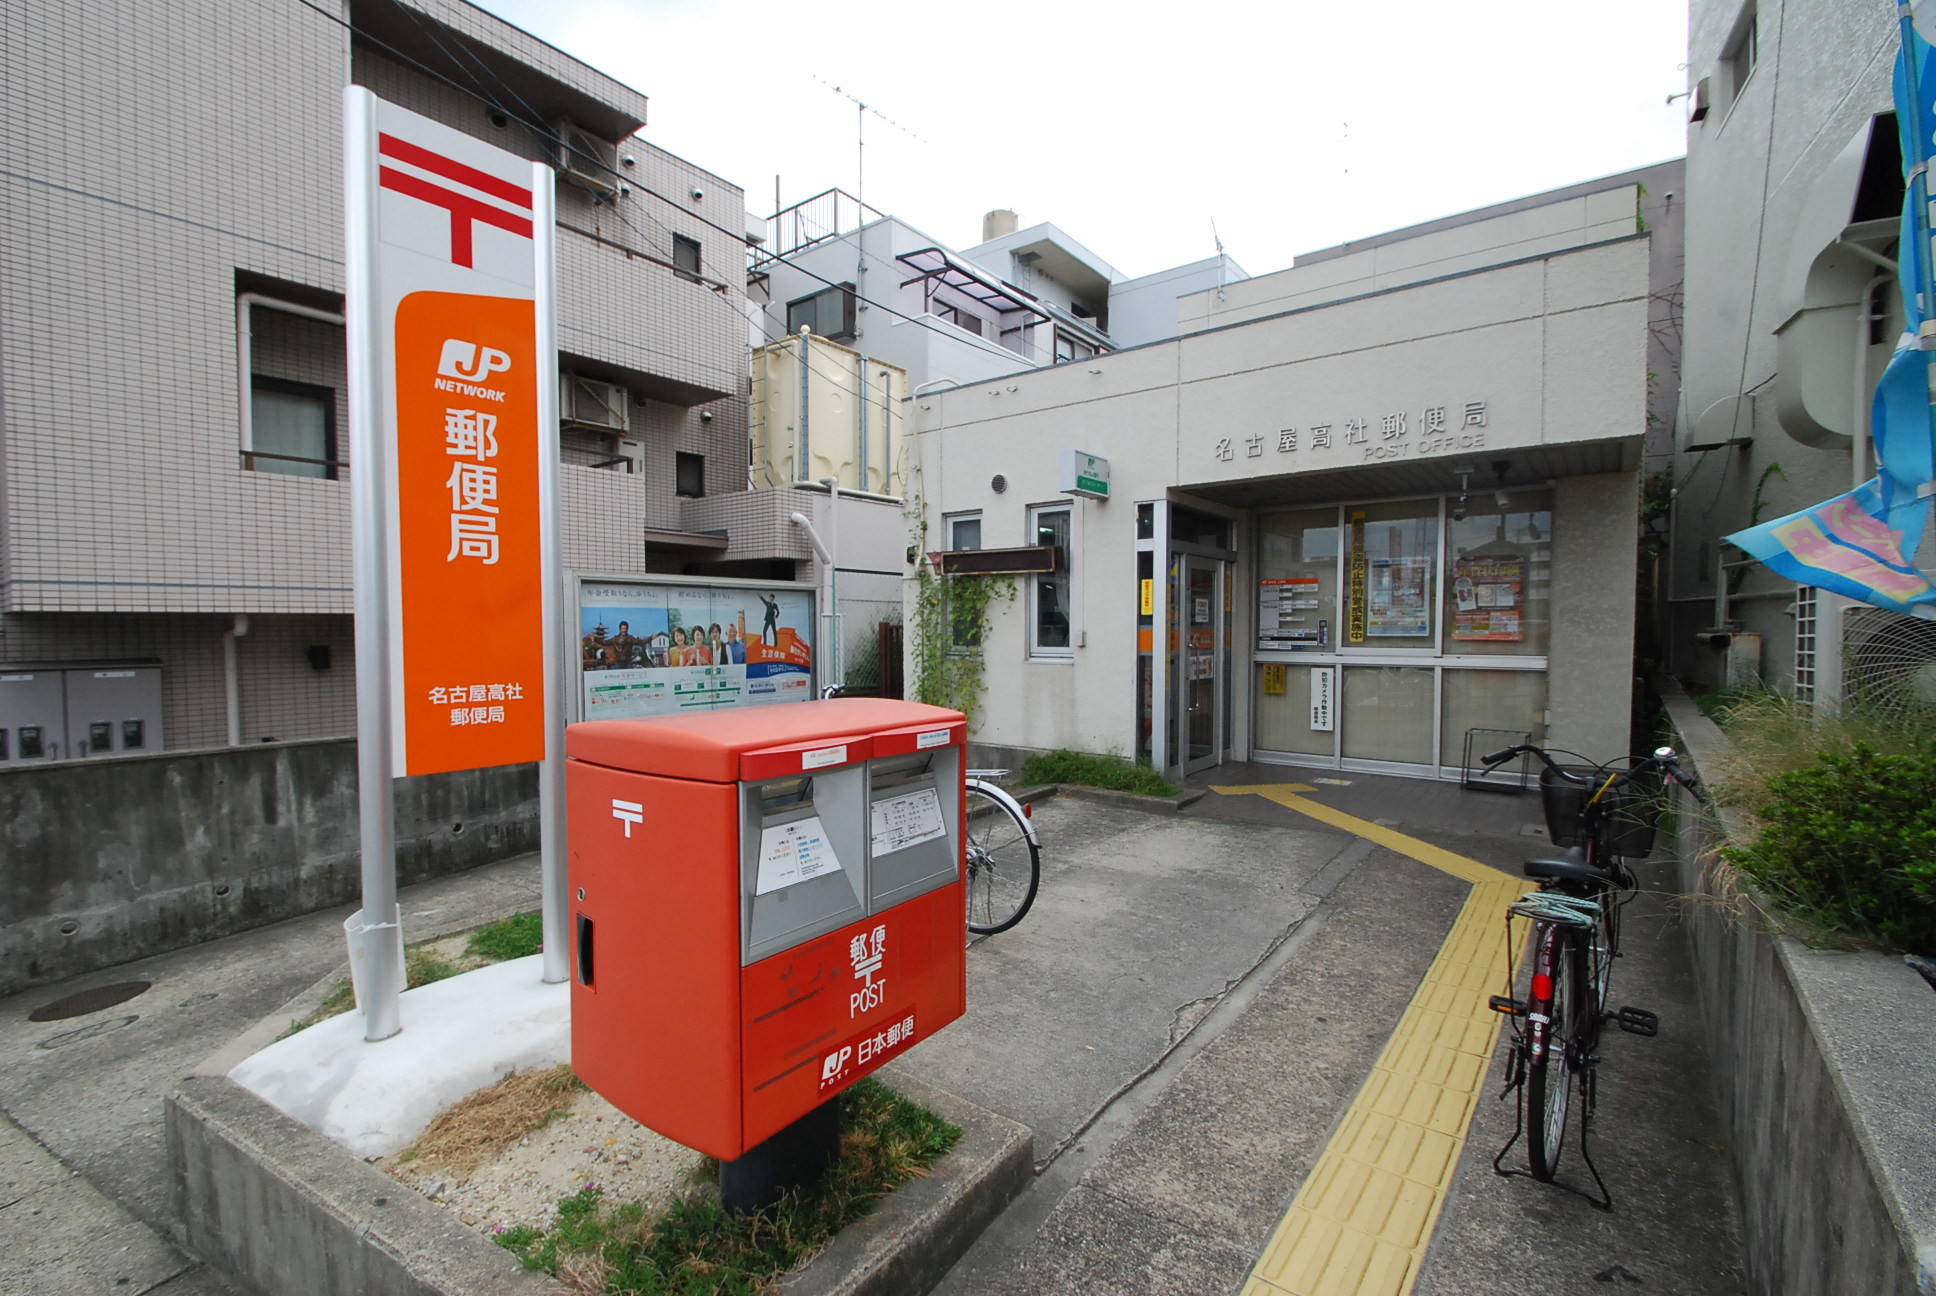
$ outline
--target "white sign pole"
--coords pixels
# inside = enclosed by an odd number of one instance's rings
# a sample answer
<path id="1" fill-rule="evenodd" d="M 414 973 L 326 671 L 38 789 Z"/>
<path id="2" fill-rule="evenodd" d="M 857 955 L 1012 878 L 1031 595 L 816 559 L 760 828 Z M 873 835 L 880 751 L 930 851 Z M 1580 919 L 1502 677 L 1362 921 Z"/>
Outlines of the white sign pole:
<path id="1" fill-rule="evenodd" d="M 566 828 L 565 743 L 570 683 L 564 650 L 563 591 L 564 572 L 559 529 L 560 464 L 556 325 L 555 174 L 546 163 L 532 163 L 532 174 L 537 358 L 546 380 L 539 383 L 537 399 L 540 453 L 541 566 L 545 576 L 541 612 L 544 639 L 545 757 L 539 762 L 542 938 L 542 981 L 559 984 L 569 976 L 568 946 L 570 939 Z"/>
<path id="2" fill-rule="evenodd" d="M 384 1040 L 400 1031 L 401 947 L 395 871 L 387 532 L 384 464 L 381 335 L 376 316 L 378 299 L 376 248 L 378 192 L 374 180 L 377 133 L 372 96 L 352 86 L 345 93 L 346 323 L 351 455 L 358 759 L 362 908 L 346 925 L 359 1004 L 364 1014 L 366 1042 Z"/>

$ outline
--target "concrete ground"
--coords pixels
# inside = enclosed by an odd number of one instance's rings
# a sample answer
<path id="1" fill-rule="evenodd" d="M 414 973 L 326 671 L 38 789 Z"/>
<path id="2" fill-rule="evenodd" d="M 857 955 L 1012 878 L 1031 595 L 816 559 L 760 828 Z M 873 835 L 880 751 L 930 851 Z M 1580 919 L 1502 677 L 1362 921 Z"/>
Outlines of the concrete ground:
<path id="1" fill-rule="evenodd" d="M 1457 914 L 1469 887 L 1440 871 L 1259 797 L 1212 794 L 1177 816 L 1133 819 L 1112 808 L 1062 798 L 1037 808 L 1046 859 L 1041 900 L 1021 926 L 974 946 L 969 1017 L 899 1065 L 1034 1126 L 1042 1168 L 1034 1185 L 937 1288 L 941 1294 L 1238 1292 L 1351 1104 Z M 1414 1290 L 1423 1295 L 1645 1291 L 1713 1296 L 1740 1291 L 1739 1232 L 1725 1149 L 1720 1147 L 1703 1037 L 1670 897 L 1649 891 L 1630 906 L 1614 998 L 1659 1012 L 1659 1037 L 1607 1037 L 1594 1154 L 1615 1200 L 1608 1213 L 1551 1186 L 1494 1174 L 1490 1162 L 1514 1129 L 1513 1103 L 1499 1101 L 1505 1049 L 1498 1049 Z M 1196 786 L 1307 782 L 1313 799 L 1514 874 L 1525 854 L 1546 848 L 1538 800 L 1353 773 L 1310 784 L 1311 771 L 1234 765 L 1191 781 Z M 1090 1008 L 1129 993 L 1139 1009 L 1093 1017 Z M 1196 1017 L 1201 1024 L 1173 1050 L 1166 1047 Z M 1523 1144 L 1506 1164 L 1524 1166 Z"/>
<path id="2" fill-rule="evenodd" d="M 970 947 L 970 1014 L 893 1065 L 1035 1129 L 1039 1173 L 1033 1185 L 943 1282 L 940 1292 L 1238 1292 L 1310 1170 L 1320 1160 L 1459 915 L 1470 885 L 1385 843 L 1258 796 L 1211 795 L 1179 815 L 1150 814 L 1061 797 L 1035 808 L 1046 856 L 1041 898 L 1021 926 Z M 0 999 L 0 1291 L 228 1293 L 227 1285 L 172 1247 L 159 1101 L 180 1076 L 342 963 L 340 910 Z M 1740 1290 L 1734 1195 L 1718 1139 L 1701 1031 L 1669 898 L 1648 893 L 1632 906 L 1614 997 L 1660 1013 L 1658 1039 L 1611 1034 L 1604 1049 L 1596 1158 L 1616 1201 L 1607 1213 L 1551 1186 L 1493 1175 L 1489 1161 L 1513 1129 L 1512 1103 L 1495 1101 L 1502 1073 L 1495 1058 L 1414 1289 L 1427 1294 L 1646 1291 L 1726 1295 Z M 1308 783 L 1312 800 L 1499 868 L 1543 847 L 1538 801 L 1368 775 L 1318 785 L 1308 771 L 1245 765 L 1210 772 L 1203 785 Z M 403 897 L 409 939 L 467 927 L 536 903 L 536 862 L 525 858 L 406 890 Z M 29 1022 L 29 1012 L 77 990 L 139 978 L 154 986 L 129 1002 L 65 1022 Z"/>

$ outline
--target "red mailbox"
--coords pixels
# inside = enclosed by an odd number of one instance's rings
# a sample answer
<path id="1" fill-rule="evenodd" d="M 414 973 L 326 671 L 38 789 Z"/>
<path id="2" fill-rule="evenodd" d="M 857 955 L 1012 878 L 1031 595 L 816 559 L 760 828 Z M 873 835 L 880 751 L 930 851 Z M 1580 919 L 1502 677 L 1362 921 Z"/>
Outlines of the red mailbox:
<path id="1" fill-rule="evenodd" d="M 572 1051 L 577 1074 L 619 1108 L 662 1135 L 726 1161 L 734 1161 L 879 1066 L 959 1017 L 965 1008 L 963 849 L 965 720 L 959 712 L 894 700 L 838 699 L 669 718 L 585 722 L 568 731 L 569 878 L 573 900 Z"/>

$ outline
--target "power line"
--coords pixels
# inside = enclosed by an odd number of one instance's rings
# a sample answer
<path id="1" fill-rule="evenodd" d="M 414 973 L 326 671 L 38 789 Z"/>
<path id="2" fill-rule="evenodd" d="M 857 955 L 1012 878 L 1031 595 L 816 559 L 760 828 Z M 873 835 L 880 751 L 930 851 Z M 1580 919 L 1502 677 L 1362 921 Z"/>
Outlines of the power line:
<path id="1" fill-rule="evenodd" d="M 487 94 L 467 88 L 445 74 L 309 0 L 294 0 L 298 4 L 463 95 L 484 104 L 523 126 L 546 145 L 581 158 L 594 167 L 609 174 L 633 191 L 652 197 L 678 210 L 686 217 L 706 227 L 725 235 L 741 246 L 751 245 L 745 233 L 721 225 L 622 173 L 601 158 L 554 134 L 529 104 L 524 105 L 537 120 L 528 120 Z M 852 293 L 857 301 L 944 336 L 952 336 L 958 331 L 924 315 L 912 315 L 884 302 L 865 296 L 858 289 L 828 278 L 781 255 L 774 255 L 769 259 L 789 266 L 799 273 L 828 287 L 841 288 Z M 637 229 L 615 204 L 610 204 L 616 217 L 630 228 Z M 731 288 L 722 281 L 710 281 L 722 288 Z M 904 129 L 884 116 L 883 120 Z M 446 48 L 438 41 L 439 49 Z"/>

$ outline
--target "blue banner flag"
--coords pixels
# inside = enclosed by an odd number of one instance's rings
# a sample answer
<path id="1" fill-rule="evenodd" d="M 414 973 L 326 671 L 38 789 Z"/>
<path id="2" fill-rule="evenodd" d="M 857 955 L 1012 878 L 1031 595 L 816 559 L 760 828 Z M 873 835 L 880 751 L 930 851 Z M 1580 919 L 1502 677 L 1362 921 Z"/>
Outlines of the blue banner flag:
<path id="1" fill-rule="evenodd" d="M 1727 539 L 1784 577 L 1901 613 L 1936 619 L 1936 587 L 1913 566 L 1930 511 L 1936 469 L 1936 423 L 1932 423 L 1931 348 L 1936 348 L 1936 321 L 1930 318 L 1936 295 L 1927 176 L 1932 144 L 1930 125 L 1936 122 L 1936 53 L 1916 25 L 1936 20 L 1936 5 L 1925 3 L 1917 20 L 1904 7 L 1894 89 L 1906 185 L 1898 260 L 1906 328 L 1876 390 L 1871 417 L 1877 476 L 1856 490 L 1774 521 L 1732 534 Z"/>

